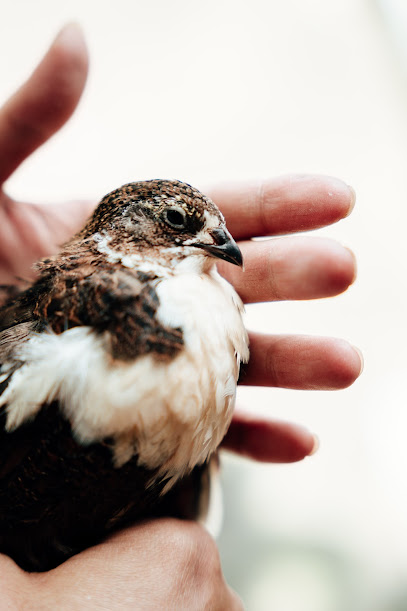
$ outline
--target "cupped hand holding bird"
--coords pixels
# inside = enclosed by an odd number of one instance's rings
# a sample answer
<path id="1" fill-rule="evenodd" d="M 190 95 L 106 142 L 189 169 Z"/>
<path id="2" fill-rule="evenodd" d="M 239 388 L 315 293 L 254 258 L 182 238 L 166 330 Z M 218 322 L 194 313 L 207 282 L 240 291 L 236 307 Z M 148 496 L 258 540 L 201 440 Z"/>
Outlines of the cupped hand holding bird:
<path id="1" fill-rule="evenodd" d="M 219 270 L 233 284 L 245 303 L 264 301 L 312 299 L 336 295 L 345 290 L 355 279 L 355 264 L 353 255 L 349 250 L 328 239 L 300 236 L 285 237 L 277 240 L 251 241 L 255 236 L 274 236 L 319 228 L 342 219 L 350 213 L 354 204 L 354 191 L 340 180 L 318 176 L 288 176 L 255 184 L 233 184 L 214 188 L 208 193 L 223 212 L 230 231 L 239 244 L 245 258 L 245 271 L 224 263 L 218 265 Z M 79 29 L 75 26 L 69 26 L 61 32 L 40 64 L 30 78 L 0 111 L 0 183 L 4 183 L 24 159 L 61 128 L 75 109 L 84 87 L 88 66 L 86 47 Z M 301 336 L 276 336 L 250 334 L 251 360 L 240 378 L 243 384 L 300 389 L 340 389 L 349 385 L 359 376 L 362 366 L 360 353 L 344 340 Z M 26 277 L 34 261 L 53 252 L 77 230 L 81 227 L 93 208 L 93 202 L 77 201 L 53 206 L 14 201 L 3 190 L 0 195 L 0 284 L 14 283 L 16 277 Z M 236 411 L 232 424 L 224 441 L 224 447 L 259 460 L 273 462 L 289 462 L 300 460 L 314 451 L 315 436 L 299 425 L 262 419 Z M 91 552 L 86 552 L 67 562 L 70 571 L 87 553 L 95 560 Z M 142 536 L 135 527 L 126 537 Z M 223 596 L 232 596 L 222 581 Z M 120 545 L 120 537 L 116 536 L 111 545 Z M 64 565 L 56 569 L 60 578 Z"/>

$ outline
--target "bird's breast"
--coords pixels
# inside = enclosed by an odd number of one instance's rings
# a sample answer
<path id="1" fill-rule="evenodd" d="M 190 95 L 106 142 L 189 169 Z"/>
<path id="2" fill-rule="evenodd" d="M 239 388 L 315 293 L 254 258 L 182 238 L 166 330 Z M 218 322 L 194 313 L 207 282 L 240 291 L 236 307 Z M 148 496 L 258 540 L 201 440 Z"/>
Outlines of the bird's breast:
<path id="1" fill-rule="evenodd" d="M 60 334 L 40 333 L 27 341 L 20 357 L 24 362 L 1 397 L 1 404 L 7 405 L 7 427 L 11 430 L 36 414 L 44 404 L 58 401 L 78 440 L 85 444 L 109 438 L 114 440 L 114 461 L 119 468 L 137 453 L 140 464 L 169 479 L 169 485 L 196 465 L 202 463 L 218 446 L 230 423 L 240 362 L 248 359 L 247 335 L 242 320 L 242 305 L 233 288 L 214 271 L 208 274 L 180 274 L 162 280 L 156 287 L 159 303 L 156 315 L 165 326 L 182 329 L 184 346 L 173 358 L 163 361 L 150 354 L 141 355 L 132 361 L 114 360 L 107 348 L 107 336 L 95 333 L 90 327 L 75 327 Z"/>

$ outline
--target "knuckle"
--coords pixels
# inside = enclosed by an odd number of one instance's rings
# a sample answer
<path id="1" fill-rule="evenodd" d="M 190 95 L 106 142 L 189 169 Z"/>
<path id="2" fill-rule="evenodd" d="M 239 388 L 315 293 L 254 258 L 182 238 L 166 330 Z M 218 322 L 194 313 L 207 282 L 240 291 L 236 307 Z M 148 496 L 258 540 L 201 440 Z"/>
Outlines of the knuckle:
<path id="1" fill-rule="evenodd" d="M 166 566 L 166 575 L 171 586 L 172 598 L 168 608 L 185 609 L 189 611 L 207 609 L 211 611 L 233 610 L 242 608 L 237 597 L 227 585 L 224 579 L 219 552 L 215 541 L 203 527 L 197 523 L 172 519 L 165 519 L 155 526 L 155 532 L 160 543 L 160 562 Z"/>
<path id="2" fill-rule="evenodd" d="M 180 568 L 179 577 L 192 593 L 195 602 L 190 608 L 216 610 L 237 608 L 232 603 L 234 596 L 227 586 L 223 576 L 219 552 L 216 544 L 212 537 L 198 524 L 188 524 L 188 527 L 183 529 L 182 535 L 178 539 L 177 544 L 182 552 L 182 564 Z"/>

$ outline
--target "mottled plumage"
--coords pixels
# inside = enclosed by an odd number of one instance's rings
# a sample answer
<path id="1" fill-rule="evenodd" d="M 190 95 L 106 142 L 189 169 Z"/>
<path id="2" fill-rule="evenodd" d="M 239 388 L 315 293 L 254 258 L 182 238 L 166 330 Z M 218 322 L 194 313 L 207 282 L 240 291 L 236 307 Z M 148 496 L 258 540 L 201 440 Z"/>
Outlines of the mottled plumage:
<path id="1" fill-rule="evenodd" d="M 188 185 L 179 182 L 158 180 L 128 184 L 104 197 L 83 230 L 64 246 L 59 254 L 38 263 L 38 278 L 30 288 L 9 300 L 0 311 L 0 533 L 0 550 L 10 555 L 27 570 L 47 570 L 82 549 L 97 542 L 113 530 L 146 517 L 162 515 L 197 518 L 202 512 L 208 475 L 207 466 L 230 423 L 240 362 L 248 359 L 247 336 L 241 319 L 242 304 L 231 286 L 215 270 L 216 257 L 241 265 L 241 253 L 226 229 L 223 218 L 213 202 Z"/>

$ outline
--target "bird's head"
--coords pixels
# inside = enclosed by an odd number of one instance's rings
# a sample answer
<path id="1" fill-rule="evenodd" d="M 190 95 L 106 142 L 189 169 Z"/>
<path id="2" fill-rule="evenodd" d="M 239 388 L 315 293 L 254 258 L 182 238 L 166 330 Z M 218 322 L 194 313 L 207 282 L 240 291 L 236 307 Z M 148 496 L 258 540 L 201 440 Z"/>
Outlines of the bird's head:
<path id="1" fill-rule="evenodd" d="M 153 180 L 127 184 L 105 196 L 100 203 L 80 235 L 81 239 L 98 235 L 100 240 L 108 240 L 109 248 L 116 252 L 120 250 L 128 255 L 145 250 L 170 253 L 179 257 L 195 254 L 205 254 L 212 257 L 216 257 L 237 265 L 242 266 L 243 262 L 242 255 L 239 248 L 227 229 L 224 218 L 215 204 L 207 197 L 189 185 L 178 181 Z"/>

